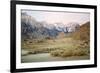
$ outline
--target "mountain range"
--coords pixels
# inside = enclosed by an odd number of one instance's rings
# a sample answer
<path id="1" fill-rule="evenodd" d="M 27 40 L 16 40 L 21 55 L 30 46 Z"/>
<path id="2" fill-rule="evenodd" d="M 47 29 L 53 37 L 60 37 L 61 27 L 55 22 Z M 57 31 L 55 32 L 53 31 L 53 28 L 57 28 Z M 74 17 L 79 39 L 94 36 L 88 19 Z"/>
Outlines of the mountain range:
<path id="1" fill-rule="evenodd" d="M 41 38 L 42 39 L 48 37 L 56 38 L 59 34 L 60 32 L 64 32 L 65 34 L 77 31 L 80 27 L 80 25 L 78 23 L 72 22 L 68 24 L 64 25 L 66 24 L 58 23 L 50 24 L 46 22 L 38 22 L 37 19 L 36 21 L 34 17 L 30 16 L 29 15 L 25 13 L 21 13 L 21 34 L 22 38 L 38 39 Z"/>

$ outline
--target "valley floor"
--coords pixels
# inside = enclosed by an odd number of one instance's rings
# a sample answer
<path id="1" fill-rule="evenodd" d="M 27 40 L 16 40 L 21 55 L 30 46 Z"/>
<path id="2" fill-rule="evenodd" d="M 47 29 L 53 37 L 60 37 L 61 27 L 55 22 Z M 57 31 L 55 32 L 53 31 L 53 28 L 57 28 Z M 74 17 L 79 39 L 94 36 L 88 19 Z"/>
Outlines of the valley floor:
<path id="1" fill-rule="evenodd" d="M 82 41 L 76 41 L 71 38 L 61 38 L 59 39 L 54 39 L 44 40 L 40 42 L 41 41 L 37 42 L 32 41 L 34 40 L 29 40 L 26 42 L 22 42 L 22 46 L 21 57 L 21 62 L 24 63 L 36 62 L 40 62 L 55 61 L 62 61 L 77 60 L 89 60 L 90 56 L 89 55 L 89 49 L 85 48 L 87 49 L 83 49 L 85 50 L 79 48 L 78 50 L 74 48 L 76 48 L 76 44 L 77 45 Z M 70 56 L 72 53 L 73 51 L 74 53 L 74 55 Z M 83 56 L 84 52 L 88 53 L 85 55 L 84 54 Z M 51 53 L 52 52 L 54 53 Z M 58 56 L 59 55 L 61 56 Z"/>

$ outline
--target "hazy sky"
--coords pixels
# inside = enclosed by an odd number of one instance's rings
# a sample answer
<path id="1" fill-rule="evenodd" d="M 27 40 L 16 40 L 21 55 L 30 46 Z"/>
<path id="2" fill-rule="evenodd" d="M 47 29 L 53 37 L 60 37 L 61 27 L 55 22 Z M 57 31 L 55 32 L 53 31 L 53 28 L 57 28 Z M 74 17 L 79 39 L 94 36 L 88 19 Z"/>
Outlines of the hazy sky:
<path id="1" fill-rule="evenodd" d="M 32 10 L 34 11 L 30 10 L 22 10 L 22 12 L 24 12 L 36 19 L 36 20 L 40 22 L 44 21 L 48 23 L 60 23 L 67 24 L 71 22 L 76 22 L 80 24 L 87 23 L 85 22 L 90 21 L 90 14 L 88 13 L 80 13 L 76 12 L 78 13 L 72 12 L 59 12 L 45 11 L 36 11 Z"/>

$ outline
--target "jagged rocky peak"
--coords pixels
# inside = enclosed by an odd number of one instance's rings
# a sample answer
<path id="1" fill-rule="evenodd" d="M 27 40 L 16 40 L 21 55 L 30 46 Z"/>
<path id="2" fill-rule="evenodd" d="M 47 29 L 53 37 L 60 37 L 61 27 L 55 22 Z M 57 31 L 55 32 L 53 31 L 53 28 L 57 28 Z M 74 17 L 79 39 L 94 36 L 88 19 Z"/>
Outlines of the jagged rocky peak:
<path id="1" fill-rule="evenodd" d="M 65 26 L 68 28 L 68 32 L 74 32 L 80 28 L 80 27 L 79 23 L 75 22 L 70 22 L 72 23 L 69 23 Z"/>

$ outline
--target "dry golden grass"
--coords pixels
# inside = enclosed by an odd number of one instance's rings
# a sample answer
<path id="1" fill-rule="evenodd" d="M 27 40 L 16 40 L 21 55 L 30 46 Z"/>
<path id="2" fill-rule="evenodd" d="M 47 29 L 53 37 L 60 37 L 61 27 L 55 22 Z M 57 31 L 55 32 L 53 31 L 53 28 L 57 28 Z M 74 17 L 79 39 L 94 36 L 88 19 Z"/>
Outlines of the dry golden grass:
<path id="1" fill-rule="evenodd" d="M 82 56 L 89 55 L 89 51 L 86 47 L 86 49 L 78 48 L 72 48 L 74 49 L 70 49 L 58 50 L 52 51 L 49 53 L 53 56 L 65 57 L 76 56 Z"/>
<path id="2" fill-rule="evenodd" d="M 73 50 L 73 51 L 72 55 L 75 56 L 81 56 L 86 55 L 86 51 L 82 49 L 77 49 Z"/>
<path id="3" fill-rule="evenodd" d="M 59 56 L 63 57 L 67 57 L 72 56 L 73 51 L 71 50 L 64 50 L 64 52 Z"/>

